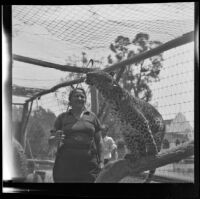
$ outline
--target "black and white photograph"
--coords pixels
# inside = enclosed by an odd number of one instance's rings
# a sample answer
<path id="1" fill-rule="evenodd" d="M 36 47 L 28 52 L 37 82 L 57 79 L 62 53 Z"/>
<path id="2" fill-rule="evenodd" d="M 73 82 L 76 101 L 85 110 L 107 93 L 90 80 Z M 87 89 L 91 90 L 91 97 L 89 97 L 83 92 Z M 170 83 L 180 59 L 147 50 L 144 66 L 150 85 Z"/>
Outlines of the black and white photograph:
<path id="1" fill-rule="evenodd" d="M 63 5 L 10 5 L 11 13 L 11 40 L 7 43 L 7 34 L 3 31 L 2 41 L 3 45 L 3 135 L 3 151 L 2 155 L 3 165 L 3 181 L 8 182 L 27 184 L 45 184 L 50 185 L 60 183 L 114 183 L 141 184 L 188 184 L 195 184 L 195 141 L 196 137 L 195 124 L 195 61 L 196 57 L 195 2 L 167 2 L 165 3 L 151 3 Z M 10 73 L 10 82 L 11 104 L 7 103 L 6 92 L 7 73 Z M 3 187 L 3 192 L 18 192 L 13 188 Z M 7 53 L 8 45 L 12 45 L 11 54 Z"/>

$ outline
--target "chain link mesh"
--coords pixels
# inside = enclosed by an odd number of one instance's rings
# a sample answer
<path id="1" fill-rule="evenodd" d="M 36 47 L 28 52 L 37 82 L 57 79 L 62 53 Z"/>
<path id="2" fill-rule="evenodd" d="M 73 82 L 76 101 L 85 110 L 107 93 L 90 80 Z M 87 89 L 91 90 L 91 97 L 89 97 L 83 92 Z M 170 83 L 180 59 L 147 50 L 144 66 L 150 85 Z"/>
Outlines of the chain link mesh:
<path id="1" fill-rule="evenodd" d="M 36 26 L 37 32 L 29 32 L 30 35 L 34 35 L 39 37 L 43 35 L 47 36 L 52 35 L 49 41 L 65 41 L 70 47 L 76 44 L 81 49 L 87 48 L 97 54 L 103 49 L 109 49 L 109 45 L 117 36 L 121 35 L 132 38 L 139 32 L 144 32 L 150 35 L 152 40 L 160 41 L 164 43 L 180 36 L 186 33 L 194 30 L 194 3 L 155 3 L 150 4 L 121 4 L 65 6 L 19 6 L 17 5 L 12 7 L 13 28 L 13 37 L 20 35 L 30 27 Z M 149 84 L 152 90 L 153 96 L 151 103 L 156 106 L 163 117 L 167 125 L 167 136 L 165 137 L 169 142 L 169 148 L 176 145 L 175 141 L 178 139 L 181 143 L 194 138 L 194 42 L 163 52 L 163 67 L 160 74 L 160 81 Z M 156 174 L 171 177 L 176 177 L 188 181 L 194 181 L 194 159 L 190 158 L 177 163 L 173 163 L 157 169 Z M 57 115 L 65 110 L 65 106 L 64 102 L 70 90 L 58 89 L 56 98 L 54 93 L 42 96 L 38 102 L 42 107 L 49 108 Z M 59 80 L 48 77 L 48 79 L 41 79 L 16 76 L 16 74 L 23 74 L 23 72 L 17 73 L 17 70 L 24 70 L 20 63 L 15 63 L 14 74 L 14 81 L 22 85 L 25 83 L 30 85 L 34 84 L 38 88 L 50 87 L 55 85 Z M 79 56 L 76 55 L 66 58 L 65 62 L 81 63 Z M 105 60 L 102 56 L 102 60 L 97 60 L 97 66 L 105 66 Z M 88 95 L 88 101 L 90 101 L 89 91 L 87 91 Z M 182 133 L 187 132 L 186 138 Z"/>
<path id="2" fill-rule="evenodd" d="M 37 25 L 46 29 L 47 31 L 58 39 L 81 45 L 83 47 L 91 49 L 103 48 L 107 47 L 110 42 L 119 35 L 130 37 L 140 32 L 146 32 L 154 39 L 162 42 L 166 42 L 178 37 L 187 32 L 194 30 L 194 3 L 154 3 L 152 4 L 128 4 L 88 5 L 56 6 L 19 6 L 17 5 L 12 7 L 14 31 L 20 30 L 19 21 L 21 25 L 30 26 Z"/>

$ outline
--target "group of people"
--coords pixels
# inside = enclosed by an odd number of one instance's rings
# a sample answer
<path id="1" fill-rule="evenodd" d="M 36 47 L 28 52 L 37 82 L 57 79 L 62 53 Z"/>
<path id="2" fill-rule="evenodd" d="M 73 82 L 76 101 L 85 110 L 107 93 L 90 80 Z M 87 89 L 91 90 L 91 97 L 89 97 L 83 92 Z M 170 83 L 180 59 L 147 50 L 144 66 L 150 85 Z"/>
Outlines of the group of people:
<path id="1" fill-rule="evenodd" d="M 100 124 L 100 122 L 95 114 L 85 108 L 87 97 L 84 89 L 80 88 L 77 88 L 70 91 L 69 98 L 68 98 L 70 109 L 65 112 L 60 114 L 56 119 L 54 125 L 54 129 L 49 139 L 49 144 L 57 147 L 57 151 L 54 165 L 53 170 L 53 178 L 54 182 L 94 182 L 97 176 L 103 167 L 111 160 L 117 160 L 117 147 L 113 139 L 107 135 L 108 127 L 104 125 Z"/>

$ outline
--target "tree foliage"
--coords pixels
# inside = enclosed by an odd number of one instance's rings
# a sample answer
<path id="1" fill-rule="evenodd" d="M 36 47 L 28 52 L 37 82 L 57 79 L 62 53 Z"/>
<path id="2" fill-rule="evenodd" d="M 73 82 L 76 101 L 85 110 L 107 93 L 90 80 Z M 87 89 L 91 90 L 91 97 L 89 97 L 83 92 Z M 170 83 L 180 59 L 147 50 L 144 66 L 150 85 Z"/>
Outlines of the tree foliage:
<path id="1" fill-rule="evenodd" d="M 162 68 L 162 54 L 158 55 L 150 58 L 133 64 L 127 65 L 122 75 L 119 83 L 122 87 L 130 92 L 134 96 L 144 100 L 148 102 L 152 99 L 152 92 L 150 88 L 149 83 L 155 81 L 159 81 L 159 75 Z M 108 64 L 114 64 L 133 57 L 139 54 L 161 45 L 161 42 L 155 41 L 150 40 L 150 36 L 145 33 L 138 33 L 132 40 L 129 38 L 121 35 L 116 38 L 113 43 L 110 44 L 110 50 L 113 53 L 107 56 Z M 115 121 L 115 118 L 108 111 L 105 121 L 104 119 L 100 122 L 106 123 L 109 127 L 109 135 L 111 136 L 116 140 L 120 140 L 122 137 L 121 133 L 122 129 L 119 128 L 119 121 Z M 101 109 L 104 101 L 102 96 L 99 96 L 100 108 Z"/>
<path id="2" fill-rule="evenodd" d="M 146 101 L 150 101 L 152 97 L 152 92 L 148 84 L 153 81 L 159 81 L 159 74 L 161 70 L 162 66 L 162 54 L 158 55 L 150 58 L 133 64 L 127 65 L 120 82 L 121 85 L 135 96 L 142 99 Z M 110 54 L 108 57 L 108 63 L 111 64 L 119 62 L 123 60 L 128 59 L 146 51 L 156 47 L 162 43 L 158 41 L 152 41 L 147 33 L 138 33 L 132 41 L 127 37 L 121 36 L 121 35 L 116 38 L 113 43 L 110 44 L 110 50 L 114 53 L 114 57 Z"/>
<path id="3" fill-rule="evenodd" d="M 27 136 L 26 138 L 29 143 L 27 143 L 26 151 L 29 156 L 31 156 L 30 152 L 27 147 L 29 147 L 28 145 L 30 144 L 31 151 L 34 158 L 47 158 L 49 150 L 48 141 L 48 139 L 50 135 L 50 131 L 53 127 L 54 122 L 56 118 L 55 114 L 49 110 L 46 110 L 39 106 L 37 110 L 34 110 L 32 115 L 30 116 L 29 121 L 27 128 Z"/>
<path id="4" fill-rule="evenodd" d="M 68 60 L 66 60 L 67 65 L 81 66 L 86 68 L 90 68 L 93 67 L 93 63 L 96 62 L 98 62 L 98 60 L 89 60 L 87 53 L 83 51 L 80 56 L 81 57 L 75 56 L 73 56 L 73 60 L 71 56 L 68 56 Z M 75 79 L 79 79 L 79 78 L 83 77 L 84 74 L 80 73 L 69 72 L 66 76 L 66 77 L 60 79 L 60 82 L 70 81 Z M 85 89 L 87 95 L 89 95 L 91 91 L 90 92 L 90 87 L 87 89 L 83 84 L 85 83 L 78 83 L 80 84 L 72 85 L 70 89 L 70 87 L 66 87 L 66 92 L 63 92 L 63 93 L 65 96 L 62 96 L 63 99 L 67 99 L 66 98 L 66 93 L 69 93 L 71 89 L 78 87 Z M 67 107 L 68 106 L 68 102 L 67 100 L 62 100 L 58 99 L 58 102 L 63 105 Z M 88 100 L 86 103 L 86 107 L 89 107 L 91 103 Z"/>
<path id="5" fill-rule="evenodd" d="M 79 66 L 81 63 L 82 67 L 86 67 L 88 63 L 88 61 L 87 54 L 84 52 L 81 53 L 81 57 L 80 61 L 79 59 L 76 55 L 73 60 L 69 55 L 68 60 L 69 62 L 70 60 L 70 63 L 66 62 L 68 66 L 69 65 Z M 65 78 L 61 78 L 61 82 L 67 81 L 80 78 L 82 77 L 82 74 L 80 73 L 69 72 L 67 76 Z"/>

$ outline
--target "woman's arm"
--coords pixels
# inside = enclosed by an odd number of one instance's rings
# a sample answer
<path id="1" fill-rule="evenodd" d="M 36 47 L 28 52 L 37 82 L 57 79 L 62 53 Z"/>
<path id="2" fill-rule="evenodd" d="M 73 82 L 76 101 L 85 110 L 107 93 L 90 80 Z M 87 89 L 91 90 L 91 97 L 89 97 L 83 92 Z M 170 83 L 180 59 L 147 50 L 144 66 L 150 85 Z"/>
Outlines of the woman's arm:
<path id="1" fill-rule="evenodd" d="M 60 131 L 62 127 L 61 119 L 61 115 L 59 115 L 56 119 L 54 123 L 54 127 L 50 132 L 51 134 L 48 140 L 49 141 L 49 145 L 52 146 L 57 146 L 58 144 L 58 142 L 61 136 L 62 135 Z"/>

